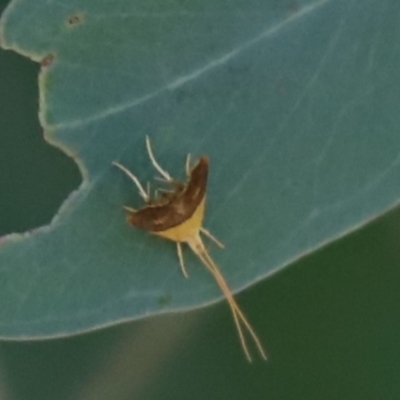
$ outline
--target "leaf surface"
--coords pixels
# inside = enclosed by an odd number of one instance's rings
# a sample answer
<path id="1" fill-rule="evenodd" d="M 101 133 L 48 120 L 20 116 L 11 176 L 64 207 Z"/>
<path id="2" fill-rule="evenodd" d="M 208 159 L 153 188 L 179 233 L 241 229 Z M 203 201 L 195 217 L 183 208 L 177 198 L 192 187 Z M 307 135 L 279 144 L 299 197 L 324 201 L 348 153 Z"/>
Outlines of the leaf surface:
<path id="1" fill-rule="evenodd" d="M 222 298 L 217 286 L 192 254 L 184 252 L 191 279 L 182 278 L 173 244 L 127 226 L 121 205 L 140 206 L 141 201 L 130 181 L 110 163 L 118 159 L 145 182 L 155 176 L 145 150 L 144 137 L 150 135 L 158 161 L 174 176 L 183 177 L 186 152 L 196 157 L 206 153 L 211 159 L 205 226 L 226 244 L 225 251 L 208 247 L 234 291 L 245 288 L 308 253 L 362 225 L 396 205 L 400 196 L 400 113 L 398 109 L 400 91 L 399 48 L 394 38 L 399 36 L 400 6 L 393 0 L 332 0 L 285 2 L 250 0 L 115 0 L 111 2 L 81 2 L 69 0 L 22 0 L 12 2 L 1 19 L 1 44 L 42 63 L 40 82 L 40 116 L 47 140 L 60 147 L 77 161 L 83 174 L 83 184 L 67 199 L 50 225 L 26 234 L 0 238 L 0 336 L 12 338 L 43 337 L 66 335 L 158 313 L 198 307 Z"/>

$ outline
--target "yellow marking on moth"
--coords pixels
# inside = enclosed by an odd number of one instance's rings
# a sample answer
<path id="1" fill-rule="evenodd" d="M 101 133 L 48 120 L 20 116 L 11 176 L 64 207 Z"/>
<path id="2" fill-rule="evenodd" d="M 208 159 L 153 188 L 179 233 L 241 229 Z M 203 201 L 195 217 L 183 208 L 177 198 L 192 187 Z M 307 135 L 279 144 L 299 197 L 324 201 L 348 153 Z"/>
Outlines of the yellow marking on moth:
<path id="1" fill-rule="evenodd" d="M 182 223 L 176 226 L 160 232 L 152 232 L 155 234 L 164 238 L 177 242 L 188 242 L 197 235 L 202 222 L 204 216 L 205 204 L 205 199 L 203 199 L 199 206 L 196 209 L 193 215 L 187 219 Z"/>

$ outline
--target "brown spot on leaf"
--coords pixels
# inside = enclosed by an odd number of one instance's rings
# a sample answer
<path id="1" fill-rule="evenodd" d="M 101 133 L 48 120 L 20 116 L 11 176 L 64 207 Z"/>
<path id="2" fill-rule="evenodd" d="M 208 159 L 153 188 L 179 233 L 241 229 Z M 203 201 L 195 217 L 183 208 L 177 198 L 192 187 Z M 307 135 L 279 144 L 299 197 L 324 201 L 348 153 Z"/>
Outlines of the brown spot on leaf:
<path id="1" fill-rule="evenodd" d="M 74 26 L 79 24 L 82 23 L 82 22 L 84 18 L 84 13 L 80 12 L 78 12 L 68 17 L 67 21 L 67 25 L 70 26 Z"/>
<path id="2" fill-rule="evenodd" d="M 49 67 L 53 62 L 55 58 L 55 55 L 51 53 L 49 53 L 41 60 L 40 65 L 43 67 Z"/>
<path id="3" fill-rule="evenodd" d="M 164 295 L 159 296 L 158 301 L 158 303 L 160 307 L 164 307 L 168 305 L 171 301 L 172 300 L 172 296 L 168 294 Z"/>

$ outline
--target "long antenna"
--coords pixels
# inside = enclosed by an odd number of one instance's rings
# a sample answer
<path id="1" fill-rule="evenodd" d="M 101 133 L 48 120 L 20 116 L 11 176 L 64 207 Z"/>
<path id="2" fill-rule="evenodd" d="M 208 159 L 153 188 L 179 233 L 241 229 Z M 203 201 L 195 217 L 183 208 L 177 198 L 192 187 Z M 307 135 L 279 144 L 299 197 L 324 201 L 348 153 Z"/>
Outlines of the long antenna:
<path id="1" fill-rule="evenodd" d="M 261 356 L 264 360 L 268 360 L 260 340 L 249 322 L 239 307 L 230 289 L 215 263 L 210 256 L 204 246 L 199 236 L 188 243 L 189 245 L 194 252 L 206 267 L 213 275 L 226 298 L 231 309 L 238 332 L 241 344 L 247 359 L 251 362 L 252 359 L 248 350 L 247 344 L 240 325 L 240 321 L 244 325 L 248 332 L 251 336 Z"/>

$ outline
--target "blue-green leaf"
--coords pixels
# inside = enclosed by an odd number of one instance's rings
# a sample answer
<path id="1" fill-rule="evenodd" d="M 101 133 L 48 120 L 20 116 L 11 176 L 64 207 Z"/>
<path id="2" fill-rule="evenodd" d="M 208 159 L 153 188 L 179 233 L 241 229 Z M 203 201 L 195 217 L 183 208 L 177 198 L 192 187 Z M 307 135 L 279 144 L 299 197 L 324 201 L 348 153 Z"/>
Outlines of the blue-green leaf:
<path id="1" fill-rule="evenodd" d="M 399 26 L 400 6 L 393 0 L 332 0 L 284 2 L 269 0 L 122 0 L 87 2 L 68 0 L 13 0 L 1 19 L 1 44 L 42 63 L 40 78 L 40 115 L 47 139 L 73 157 L 83 173 L 83 184 L 67 199 L 50 225 L 33 232 L 1 238 L 0 255 L 0 336 L 13 338 L 54 336 L 69 334 L 153 314 L 198 307 L 222 298 L 216 284 L 192 254 L 184 253 L 191 278 L 186 281 L 180 272 L 174 244 L 127 226 L 121 205 L 140 206 L 141 201 L 133 184 L 110 163 L 118 159 L 145 182 L 155 175 L 145 150 L 144 137 L 150 135 L 159 162 L 174 176 L 183 177 L 186 152 L 196 157 L 206 153 L 211 159 L 205 226 L 226 244 L 225 251 L 208 247 L 235 292 L 281 269 L 289 263 L 365 223 L 400 202 L 400 114 L 399 109 L 400 83 Z"/>

